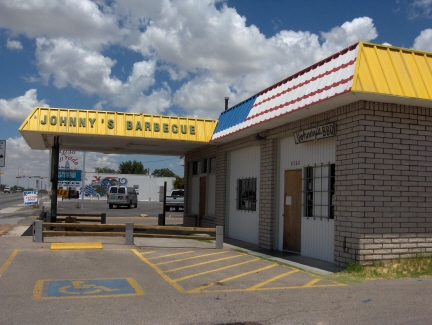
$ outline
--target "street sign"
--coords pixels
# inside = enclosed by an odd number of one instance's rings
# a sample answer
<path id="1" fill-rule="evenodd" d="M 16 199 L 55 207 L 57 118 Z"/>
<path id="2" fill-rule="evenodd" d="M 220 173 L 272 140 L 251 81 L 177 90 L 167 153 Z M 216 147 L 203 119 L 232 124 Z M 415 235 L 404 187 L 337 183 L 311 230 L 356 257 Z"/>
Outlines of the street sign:
<path id="1" fill-rule="evenodd" d="M 23 195 L 24 199 L 24 205 L 37 205 L 38 203 L 38 192 L 36 191 L 24 191 Z"/>
<path id="2" fill-rule="evenodd" d="M 0 140 L 0 167 L 5 167 L 5 163 L 6 149 L 6 140 Z"/>

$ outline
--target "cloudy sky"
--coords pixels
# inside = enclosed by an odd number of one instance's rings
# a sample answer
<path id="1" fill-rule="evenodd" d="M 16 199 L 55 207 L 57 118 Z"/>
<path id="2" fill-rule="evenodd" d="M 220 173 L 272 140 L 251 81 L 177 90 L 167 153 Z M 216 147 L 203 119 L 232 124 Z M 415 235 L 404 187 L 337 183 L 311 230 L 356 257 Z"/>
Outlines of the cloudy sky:
<path id="1" fill-rule="evenodd" d="M 18 131 L 19 126 L 35 106 L 136 112 L 194 117 L 217 118 L 224 108 L 224 97 L 228 96 L 232 106 L 276 82 L 358 41 L 367 41 L 432 52 L 432 0 L 284 0 L 65 0 L 0 0 L 0 140 L 7 140 L 6 166 L 2 168 L 1 183 L 15 186 L 17 175 L 48 175 L 48 163 L 49 152 L 30 150 Z M 119 162 L 136 159 L 151 169 L 167 167 L 182 176 L 181 160 L 177 157 L 100 155 L 88 153 L 86 159 L 86 170 L 92 172 L 95 166 L 117 168 Z"/>

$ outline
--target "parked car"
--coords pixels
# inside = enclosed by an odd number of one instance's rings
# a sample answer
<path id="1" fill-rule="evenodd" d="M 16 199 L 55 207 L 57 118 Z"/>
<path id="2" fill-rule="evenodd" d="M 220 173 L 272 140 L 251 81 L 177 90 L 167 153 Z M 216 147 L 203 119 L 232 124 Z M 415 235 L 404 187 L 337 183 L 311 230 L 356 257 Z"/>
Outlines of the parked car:
<path id="1" fill-rule="evenodd" d="M 10 187 L 4 187 L 4 193 L 11 193 Z"/>
<path id="2" fill-rule="evenodd" d="M 180 208 L 184 210 L 184 190 L 182 189 L 176 189 L 172 191 L 170 196 L 166 196 L 165 210 L 168 211 L 172 208 L 174 208 L 177 212 Z"/>
<path id="3" fill-rule="evenodd" d="M 107 195 L 107 202 L 111 210 L 115 206 L 117 207 L 122 206 L 126 206 L 129 208 L 133 206 L 137 208 L 138 201 L 138 197 L 136 192 L 133 187 L 118 186 L 113 186 L 112 188 L 111 186 Z"/>
<path id="4" fill-rule="evenodd" d="M 79 197 L 79 191 L 75 189 L 69 189 L 69 198 L 74 198 L 78 199 Z"/>

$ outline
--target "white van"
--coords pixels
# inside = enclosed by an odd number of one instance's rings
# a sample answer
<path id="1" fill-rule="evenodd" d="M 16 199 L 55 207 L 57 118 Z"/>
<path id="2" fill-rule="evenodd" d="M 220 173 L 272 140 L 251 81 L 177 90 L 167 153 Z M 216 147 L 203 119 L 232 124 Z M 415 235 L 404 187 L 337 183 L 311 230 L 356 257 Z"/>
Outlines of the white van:
<path id="1" fill-rule="evenodd" d="M 4 193 L 11 193 L 10 187 L 4 187 Z"/>
<path id="2" fill-rule="evenodd" d="M 133 187 L 117 186 L 110 187 L 107 196 L 107 202 L 111 210 L 115 205 L 117 207 L 122 206 L 126 206 L 129 208 L 133 205 L 136 209 L 138 200 L 136 191 Z"/>

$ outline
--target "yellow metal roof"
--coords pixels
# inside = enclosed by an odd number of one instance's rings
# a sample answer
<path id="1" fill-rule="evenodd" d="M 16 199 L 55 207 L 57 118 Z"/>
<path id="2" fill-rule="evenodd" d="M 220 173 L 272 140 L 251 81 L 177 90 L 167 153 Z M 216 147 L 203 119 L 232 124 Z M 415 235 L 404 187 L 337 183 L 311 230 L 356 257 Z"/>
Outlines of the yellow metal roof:
<path id="1" fill-rule="evenodd" d="M 60 143 L 61 149 L 70 149 L 108 153 L 132 153 L 174 155 L 182 155 L 187 151 L 209 142 L 217 123 L 217 120 L 154 115 L 88 110 L 49 108 L 36 107 L 22 124 L 19 130 L 26 141 L 32 149 L 50 149 L 53 144 L 53 139 L 56 135 L 60 136 Z"/>
<path id="2" fill-rule="evenodd" d="M 366 92 L 384 95 L 396 96 L 427 100 L 432 100 L 432 53 L 424 52 L 389 46 L 385 46 L 368 43 L 360 43 L 357 59 L 356 70 L 351 91 L 356 92 Z"/>

